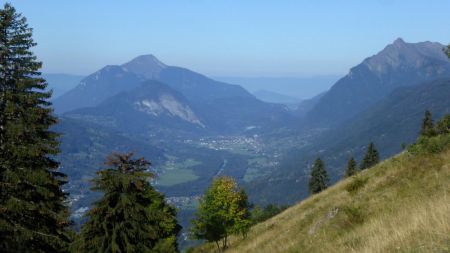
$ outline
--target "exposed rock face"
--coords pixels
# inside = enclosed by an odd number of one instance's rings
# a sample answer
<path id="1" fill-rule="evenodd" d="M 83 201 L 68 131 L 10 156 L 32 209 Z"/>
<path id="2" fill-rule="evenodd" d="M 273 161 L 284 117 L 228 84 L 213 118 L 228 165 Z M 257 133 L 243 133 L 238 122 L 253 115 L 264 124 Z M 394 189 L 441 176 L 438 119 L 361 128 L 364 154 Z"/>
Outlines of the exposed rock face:
<path id="1" fill-rule="evenodd" d="M 168 114 L 193 124 L 196 124 L 202 127 L 206 127 L 199 119 L 192 109 L 187 105 L 182 103 L 175 98 L 170 94 L 161 94 L 156 100 L 152 99 L 151 100 L 147 99 L 135 102 L 136 109 L 138 110 L 157 117 L 163 114 Z"/>

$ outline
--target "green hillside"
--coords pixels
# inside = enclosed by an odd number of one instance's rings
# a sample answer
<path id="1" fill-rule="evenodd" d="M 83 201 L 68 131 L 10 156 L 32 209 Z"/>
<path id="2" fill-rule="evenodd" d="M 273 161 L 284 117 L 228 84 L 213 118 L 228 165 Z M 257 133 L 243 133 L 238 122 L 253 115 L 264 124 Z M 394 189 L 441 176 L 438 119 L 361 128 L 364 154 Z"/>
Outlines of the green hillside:
<path id="1" fill-rule="evenodd" d="M 450 134 L 433 137 L 426 147 L 419 145 L 406 151 L 352 177 L 341 181 L 328 189 L 301 202 L 269 220 L 253 227 L 245 239 L 235 237 L 231 239 L 230 246 L 225 252 L 256 252 L 260 253 L 295 252 L 435 252 L 450 252 Z M 192 252 L 216 252 L 215 246 L 206 244 Z"/>

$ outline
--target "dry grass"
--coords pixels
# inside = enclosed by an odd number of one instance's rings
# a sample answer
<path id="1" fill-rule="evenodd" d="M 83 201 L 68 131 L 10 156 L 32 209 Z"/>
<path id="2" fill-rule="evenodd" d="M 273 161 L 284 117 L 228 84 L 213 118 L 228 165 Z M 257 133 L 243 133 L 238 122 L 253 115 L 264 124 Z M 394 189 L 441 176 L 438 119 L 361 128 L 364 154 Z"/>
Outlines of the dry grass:
<path id="1" fill-rule="evenodd" d="M 450 150 L 436 155 L 421 155 L 415 156 L 405 153 L 390 159 L 354 177 L 342 181 L 325 191 L 307 199 L 265 222 L 254 226 L 246 239 L 232 238 L 227 253 L 242 252 L 274 253 L 281 252 L 378 252 L 450 252 Z M 215 252 L 215 248 L 207 244 L 194 252 Z M 363 184 L 356 190 L 348 192 L 349 186 L 359 180 Z"/>

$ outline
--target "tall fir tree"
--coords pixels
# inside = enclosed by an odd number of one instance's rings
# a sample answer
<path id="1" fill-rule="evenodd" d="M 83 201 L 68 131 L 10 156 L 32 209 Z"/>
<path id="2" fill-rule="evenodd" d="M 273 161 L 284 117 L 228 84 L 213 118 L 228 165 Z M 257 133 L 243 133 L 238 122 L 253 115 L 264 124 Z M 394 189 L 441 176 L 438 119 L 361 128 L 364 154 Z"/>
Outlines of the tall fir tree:
<path id="1" fill-rule="evenodd" d="M 360 166 L 360 170 L 363 170 L 371 167 L 379 163 L 379 154 L 373 142 L 371 142 L 370 144 L 369 142 L 368 148 Z"/>
<path id="2" fill-rule="evenodd" d="M 106 164 L 108 168 L 98 171 L 98 176 L 93 180 L 94 186 L 92 190 L 97 191 L 102 191 L 104 195 L 87 214 L 88 221 L 84 225 L 73 247 L 73 252 L 94 253 L 100 252 L 105 253 L 165 253 L 178 252 L 176 239 L 181 228 L 176 219 L 176 210 L 166 203 L 163 195 L 159 193 L 150 185 L 149 180 L 155 176 L 146 170 L 151 164 L 143 158 L 132 159 L 133 153 L 113 154 L 108 157 Z"/>
<path id="3" fill-rule="evenodd" d="M 431 112 L 428 110 L 426 110 L 424 114 L 424 119 L 423 117 L 422 124 L 420 134 L 422 136 L 430 137 L 435 135 L 435 128 Z"/>
<path id="4" fill-rule="evenodd" d="M 328 187 L 329 183 L 329 180 L 327 172 L 325 166 L 323 162 L 319 157 L 315 161 L 311 170 L 311 175 L 309 183 L 309 190 L 311 194 L 315 194 L 320 192 L 324 190 Z"/>
<path id="5" fill-rule="evenodd" d="M 350 177 L 354 175 L 359 171 L 357 167 L 356 161 L 355 161 L 354 157 L 351 157 L 348 162 L 347 165 L 347 167 L 345 171 L 345 177 Z"/>
<path id="6" fill-rule="evenodd" d="M 57 122 L 52 113 L 51 104 L 48 100 L 52 94 L 44 91 L 47 84 L 38 71 L 42 64 L 38 61 L 30 49 L 36 45 L 32 38 L 32 29 L 28 27 L 26 19 L 9 4 L 5 4 L 0 11 L 0 188 L 0 252 L 66 252 L 70 241 L 69 218 L 68 208 L 65 203 L 66 195 L 60 188 L 65 182 L 65 175 L 57 171 L 59 165 L 53 158 L 58 152 L 58 135 L 48 129 Z"/>

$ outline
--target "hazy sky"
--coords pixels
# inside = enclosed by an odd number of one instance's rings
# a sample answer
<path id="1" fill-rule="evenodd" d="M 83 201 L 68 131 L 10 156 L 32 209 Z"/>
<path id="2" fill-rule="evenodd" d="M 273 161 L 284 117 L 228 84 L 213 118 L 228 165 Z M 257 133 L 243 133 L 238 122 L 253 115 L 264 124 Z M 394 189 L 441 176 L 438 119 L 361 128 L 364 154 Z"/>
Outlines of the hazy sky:
<path id="1" fill-rule="evenodd" d="M 153 54 L 166 64 L 181 66 L 212 76 L 309 76 L 327 74 L 345 74 L 351 66 L 356 65 L 366 57 L 374 54 L 399 37 L 411 42 L 430 40 L 445 43 L 450 42 L 450 1 L 446 0 L 311 0 L 307 1 L 271 0 L 128 0 L 76 0 L 71 1 L 53 0 L 11 0 L 12 4 L 28 18 L 30 26 L 34 28 L 34 37 L 38 45 L 34 51 L 44 63 L 43 72 L 89 74 L 107 64 L 121 64 L 140 54 Z"/>

